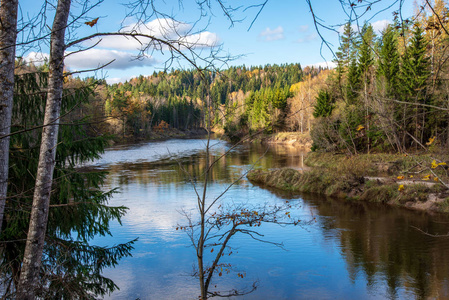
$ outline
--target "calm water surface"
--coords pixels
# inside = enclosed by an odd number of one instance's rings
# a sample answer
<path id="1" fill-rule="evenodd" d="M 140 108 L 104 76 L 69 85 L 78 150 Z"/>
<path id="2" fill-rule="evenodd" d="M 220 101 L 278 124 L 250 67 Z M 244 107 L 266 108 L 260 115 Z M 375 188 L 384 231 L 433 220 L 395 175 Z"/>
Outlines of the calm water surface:
<path id="1" fill-rule="evenodd" d="M 213 283 L 220 291 L 249 288 L 256 280 L 259 288 L 254 292 L 238 299 L 449 299 L 449 239 L 427 237 L 412 227 L 417 227 L 434 234 L 446 234 L 449 230 L 449 218 L 382 206 L 346 202 L 306 195 L 288 195 L 255 186 L 243 178 L 226 193 L 221 203 L 227 205 L 255 205 L 291 203 L 296 207 L 291 214 L 304 220 L 316 218 L 316 222 L 304 227 L 284 227 L 264 224 L 259 229 L 267 240 L 284 243 L 284 249 L 252 240 L 245 236 L 235 236 L 231 242 L 234 254 L 222 260 L 235 266 L 236 272 L 217 277 Z M 138 237 L 132 257 L 123 259 L 117 267 L 105 270 L 105 275 L 115 281 L 120 289 L 106 298 L 113 299 L 197 299 L 199 292 L 197 280 L 191 276 L 197 258 L 186 234 L 176 230 L 177 225 L 187 223 L 181 211 L 189 212 L 194 220 L 197 216 L 195 206 L 196 196 L 188 178 L 199 178 L 205 166 L 205 139 L 189 140 L 174 140 L 111 148 L 91 167 L 109 171 L 105 189 L 120 188 L 120 193 L 115 195 L 109 204 L 127 206 L 129 210 L 123 221 L 123 226 L 114 223 L 112 229 L 113 237 L 102 237 L 95 240 L 95 244 L 112 246 Z M 278 146 L 269 148 L 253 145 L 245 145 L 237 148 L 217 164 L 212 173 L 213 181 L 209 188 L 208 199 L 213 199 L 255 163 L 266 168 L 284 166 L 302 168 L 303 155 L 293 149 Z M 224 142 L 213 140 L 212 158 L 222 154 L 230 147 Z M 237 271 L 247 274 L 245 278 L 238 278 Z M 190 175 L 181 171 L 181 165 Z"/>

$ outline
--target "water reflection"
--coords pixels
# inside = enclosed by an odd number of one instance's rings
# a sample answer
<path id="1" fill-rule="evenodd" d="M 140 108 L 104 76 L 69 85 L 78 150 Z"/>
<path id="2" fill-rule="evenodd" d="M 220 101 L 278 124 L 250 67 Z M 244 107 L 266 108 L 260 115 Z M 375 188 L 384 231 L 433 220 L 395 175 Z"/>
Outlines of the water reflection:
<path id="1" fill-rule="evenodd" d="M 449 258 L 446 254 L 449 247 L 449 238 L 437 238 L 426 235 L 419 231 L 415 227 L 433 234 L 446 234 L 448 230 L 448 221 L 447 217 L 437 215 L 431 216 L 425 213 L 414 212 L 375 205 L 342 203 L 338 201 L 327 200 L 327 201 L 316 202 L 316 212 L 320 217 L 320 225 L 324 236 L 340 245 L 342 255 L 346 261 L 350 280 L 354 281 L 356 277 L 361 275 L 366 278 L 368 288 L 375 287 L 378 282 L 385 282 L 387 286 L 387 294 L 389 298 L 396 298 L 403 294 L 423 299 L 449 299 L 448 277 L 449 273 Z M 336 230 L 340 234 L 335 234 Z"/>
<path id="2" fill-rule="evenodd" d="M 449 263 L 445 255 L 449 249 L 449 239 L 437 239 L 424 235 L 411 226 L 417 227 L 434 234 L 444 234 L 449 232 L 448 218 L 441 216 L 435 216 L 388 207 L 324 199 L 310 195 L 293 195 L 264 189 L 242 180 L 230 189 L 223 200 L 227 203 L 280 203 L 287 200 L 298 205 L 294 213 L 304 219 L 316 218 L 316 223 L 304 229 L 295 227 L 261 226 L 262 232 L 268 240 L 283 242 L 287 251 L 238 236 L 231 243 L 239 252 L 225 260 L 248 274 L 244 280 L 232 275 L 222 277 L 217 282 L 222 289 L 243 288 L 258 279 L 260 288 L 243 299 L 402 299 L 406 298 L 437 299 L 449 299 Z M 130 146 L 134 153 L 127 155 L 128 148 L 111 149 L 100 162 L 93 163 L 91 167 L 105 169 L 110 172 L 104 189 L 119 187 L 121 192 L 112 199 L 112 205 L 124 205 L 130 208 L 121 226 L 115 225 L 112 229 L 115 238 L 98 238 L 98 244 L 109 245 L 140 237 L 132 257 L 125 260 L 115 269 L 106 270 L 105 274 L 117 282 L 121 290 L 112 294 L 111 299 L 197 299 L 198 292 L 196 280 L 189 276 L 195 263 L 194 252 L 186 235 L 174 228 L 185 221 L 179 210 L 190 212 L 195 217 L 196 196 L 189 179 L 200 184 L 206 161 L 203 140 L 175 140 L 152 145 Z M 232 182 L 240 177 L 256 162 L 266 168 L 282 165 L 301 169 L 303 153 L 285 147 L 266 147 L 258 145 L 243 145 L 238 147 L 216 165 L 212 172 L 213 182 L 209 185 L 210 199 L 218 195 Z M 215 146 L 208 159 L 214 159 L 229 149 L 229 145 L 215 140 Z"/>

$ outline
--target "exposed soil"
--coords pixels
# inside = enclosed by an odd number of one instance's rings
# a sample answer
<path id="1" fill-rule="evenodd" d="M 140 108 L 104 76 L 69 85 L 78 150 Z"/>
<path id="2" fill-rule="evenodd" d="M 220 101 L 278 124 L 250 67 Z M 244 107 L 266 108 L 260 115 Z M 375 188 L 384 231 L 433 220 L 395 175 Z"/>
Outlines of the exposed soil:
<path id="1" fill-rule="evenodd" d="M 261 143 L 270 144 L 284 144 L 293 146 L 303 151 L 309 151 L 312 145 L 312 141 L 309 134 L 304 133 L 304 134 L 299 133 L 295 132 L 283 132 L 279 133 L 273 134 L 261 138 Z"/>

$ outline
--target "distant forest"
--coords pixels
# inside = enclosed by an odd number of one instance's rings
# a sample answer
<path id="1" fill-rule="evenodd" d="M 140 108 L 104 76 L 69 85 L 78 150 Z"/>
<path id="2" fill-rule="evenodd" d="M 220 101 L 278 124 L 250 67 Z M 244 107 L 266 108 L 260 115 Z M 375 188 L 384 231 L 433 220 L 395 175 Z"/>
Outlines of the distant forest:
<path id="1" fill-rule="evenodd" d="M 327 69 L 306 67 L 302 69 L 300 64 L 285 64 L 254 67 L 239 66 L 216 72 L 203 71 L 204 77 L 196 70 L 176 70 L 155 72 L 150 76 L 140 76 L 123 83 L 108 85 L 104 80 L 97 86 L 95 96 L 91 99 L 89 107 L 91 115 L 108 118 L 107 124 L 97 125 L 96 130 L 105 133 L 110 133 L 129 138 L 143 139 L 153 132 L 173 129 L 186 130 L 206 127 L 206 111 L 210 111 L 213 129 L 224 131 L 231 136 L 262 129 L 267 132 L 275 130 L 308 130 L 310 126 L 310 117 L 313 110 L 312 103 L 316 96 L 311 87 L 303 96 L 299 105 L 293 103 L 294 96 L 301 88 L 301 82 L 310 81 L 320 75 L 329 74 Z M 292 109 L 301 110 L 301 118 L 292 113 Z M 204 109 L 209 96 L 210 110 Z M 92 77 L 86 82 L 95 82 Z"/>

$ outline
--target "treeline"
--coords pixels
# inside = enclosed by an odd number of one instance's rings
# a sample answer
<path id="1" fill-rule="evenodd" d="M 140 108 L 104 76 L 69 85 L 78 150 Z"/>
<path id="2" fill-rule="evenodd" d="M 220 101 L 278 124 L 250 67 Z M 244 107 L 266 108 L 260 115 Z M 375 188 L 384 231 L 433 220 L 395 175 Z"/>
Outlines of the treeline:
<path id="1" fill-rule="evenodd" d="M 448 10 L 445 1 L 436 1 L 433 11 L 426 12 L 424 6 L 412 21 L 406 20 L 402 23 L 398 18 L 377 36 L 370 24 L 364 24 L 359 33 L 354 30 L 354 25 L 349 23 L 345 25 L 336 61 L 337 67 L 327 86 L 320 92 L 315 106 L 314 115 L 317 119 L 311 133 L 315 149 L 335 150 L 342 149 L 350 153 L 377 151 L 394 151 L 403 152 L 413 149 L 423 149 L 433 143 L 449 144 L 449 119 L 448 114 L 449 102 L 447 97 L 448 53 L 449 42 L 446 27 L 448 23 Z"/>
<path id="2" fill-rule="evenodd" d="M 190 70 L 178 70 L 155 72 L 150 76 L 140 76 L 123 83 L 109 85 L 104 82 L 97 88 L 97 102 L 102 104 L 96 107 L 102 107 L 104 116 L 111 118 L 108 126 L 99 130 L 125 137 L 144 138 L 153 132 L 168 129 L 188 130 L 206 126 L 206 120 L 211 113 L 212 126 L 225 129 L 229 133 L 241 130 L 257 130 L 262 128 L 273 129 L 271 125 L 282 126 L 287 125 L 288 106 L 288 99 L 293 97 L 292 86 L 304 80 L 315 77 L 323 71 L 322 67 L 316 68 L 307 67 L 303 70 L 299 64 L 287 64 L 253 67 L 240 66 L 217 72 Z M 206 107 L 208 102 L 210 107 Z"/>

